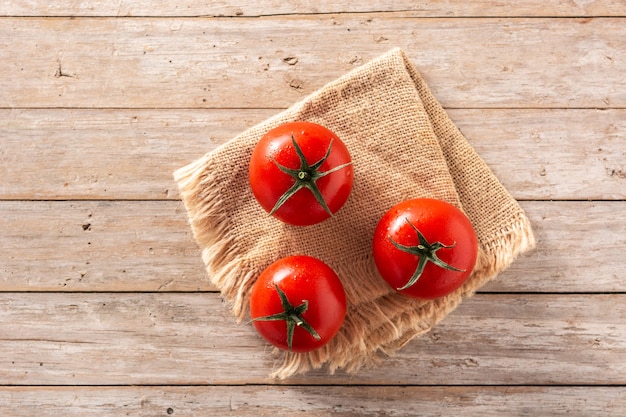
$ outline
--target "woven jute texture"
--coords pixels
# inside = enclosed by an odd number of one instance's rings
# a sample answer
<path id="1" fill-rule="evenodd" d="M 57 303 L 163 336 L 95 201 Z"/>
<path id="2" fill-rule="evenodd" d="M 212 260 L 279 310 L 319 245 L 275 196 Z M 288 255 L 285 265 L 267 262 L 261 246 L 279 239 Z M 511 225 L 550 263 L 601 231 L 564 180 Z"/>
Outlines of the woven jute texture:
<path id="1" fill-rule="evenodd" d="M 516 257 L 534 246 L 532 229 L 524 212 L 470 145 L 448 116 L 403 51 L 397 48 L 330 83 L 284 111 L 248 130 L 174 173 L 195 239 L 200 246 L 209 279 L 232 305 L 234 315 L 245 324 L 251 286 L 264 268 L 279 258 L 296 254 L 310 255 L 323 260 L 338 273 L 346 290 L 348 310 L 345 322 L 338 335 L 326 346 L 310 353 L 274 352 L 283 357 L 273 376 L 283 378 L 315 368 L 325 367 L 330 374 L 339 368 L 352 373 L 364 366 L 373 366 L 415 337 L 426 332 L 453 310 L 459 303 L 508 266 Z M 297 120 L 311 121 L 326 126 L 337 134 L 347 145 L 354 163 L 354 186 L 347 203 L 333 218 L 314 226 L 300 227 L 286 225 L 265 213 L 250 191 L 248 180 L 249 158 L 256 143 L 268 130 L 283 123 Z M 392 206 L 404 200 L 418 197 L 431 197 L 447 201 L 461 208 L 471 220 L 479 239 L 479 254 L 476 267 L 462 288 L 448 296 L 429 302 L 413 300 L 397 294 L 378 275 L 371 252 L 373 232 L 380 217 Z"/>

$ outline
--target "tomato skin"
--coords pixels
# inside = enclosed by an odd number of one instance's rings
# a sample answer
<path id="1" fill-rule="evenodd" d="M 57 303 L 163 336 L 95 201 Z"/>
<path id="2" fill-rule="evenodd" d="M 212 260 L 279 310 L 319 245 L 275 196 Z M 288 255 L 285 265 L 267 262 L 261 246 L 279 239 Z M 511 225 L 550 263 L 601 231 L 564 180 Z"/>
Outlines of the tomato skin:
<path id="1" fill-rule="evenodd" d="M 351 162 L 349 151 L 343 142 L 331 131 L 323 126 L 309 122 L 300 121 L 283 124 L 267 132 L 259 141 L 252 152 L 249 169 L 249 180 L 254 196 L 265 211 L 270 212 L 281 197 L 295 183 L 295 179 L 279 169 L 276 163 L 295 170 L 300 169 L 300 160 L 292 143 L 292 136 L 300 147 L 308 163 L 312 165 L 324 157 L 329 147 L 332 146 L 329 156 L 319 168 L 319 172 L 325 172 L 335 167 Z M 330 218 L 329 214 L 308 189 L 301 189 L 284 203 L 273 215 L 285 223 L 302 226 L 315 224 Z M 344 205 L 350 194 L 353 182 L 353 166 L 349 165 L 316 180 L 316 183 L 330 211 L 334 214 Z"/>
<path id="2" fill-rule="evenodd" d="M 269 266 L 263 271 L 251 289 L 250 314 L 253 320 L 283 312 L 283 306 L 275 284 L 283 291 L 292 305 L 297 306 L 308 300 L 308 307 L 301 317 L 321 336 L 319 341 L 302 327 L 296 326 L 294 331 L 291 350 L 295 352 L 307 352 L 323 346 L 333 338 L 342 326 L 346 312 L 346 298 L 344 288 L 337 274 L 325 263 L 311 256 L 297 255 L 280 259 Z M 271 321 L 257 320 L 252 323 L 260 335 L 277 348 L 288 350 L 287 327 L 285 320 Z"/>
<path id="3" fill-rule="evenodd" d="M 373 241 L 373 253 L 376 265 L 381 276 L 393 288 L 397 290 L 405 285 L 417 269 L 419 257 L 401 250 L 394 246 L 390 239 L 406 246 L 416 246 L 419 242 L 417 234 L 407 221 L 411 222 L 431 244 L 436 241 L 453 247 L 439 249 L 436 253 L 441 260 L 453 267 L 464 270 L 462 272 L 447 270 L 431 262 L 427 263 L 422 274 L 415 284 L 398 292 L 413 298 L 429 300 L 442 297 L 458 289 L 472 272 L 477 258 L 478 250 L 478 241 L 471 223 L 462 211 L 447 202 L 435 199 L 420 198 L 404 201 L 394 206 L 383 215 L 375 230 Z"/>

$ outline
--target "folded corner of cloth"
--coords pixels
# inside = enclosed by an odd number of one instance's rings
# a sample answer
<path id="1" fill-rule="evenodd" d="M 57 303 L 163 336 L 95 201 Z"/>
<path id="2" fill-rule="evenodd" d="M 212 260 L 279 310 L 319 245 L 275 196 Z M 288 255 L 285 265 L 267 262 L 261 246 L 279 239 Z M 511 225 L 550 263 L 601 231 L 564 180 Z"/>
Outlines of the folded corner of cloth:
<path id="1" fill-rule="evenodd" d="M 382 358 L 391 355 L 415 336 L 425 333 L 448 314 L 463 300 L 511 264 L 517 256 L 533 248 L 535 243 L 530 222 L 522 209 L 456 127 L 403 51 L 396 48 L 331 82 L 285 110 L 249 129 L 174 173 L 195 239 L 200 247 L 209 278 L 233 307 L 234 315 L 242 319 L 246 314 L 251 286 L 262 270 L 277 259 L 294 254 L 306 254 L 323 260 L 338 273 L 346 290 L 348 309 L 343 328 L 329 344 L 309 353 L 284 353 L 282 364 L 273 373 L 273 377 L 284 378 L 313 369 L 324 367 L 331 373 L 339 369 L 350 372 L 379 363 Z M 354 185 L 348 202 L 334 217 L 315 226 L 301 227 L 286 225 L 266 214 L 256 201 L 249 187 L 247 173 L 250 155 L 256 143 L 268 130 L 284 123 L 297 120 L 311 121 L 325 126 L 337 134 L 350 150 L 354 166 Z M 389 208 L 403 200 L 419 197 L 438 198 L 462 209 L 471 221 L 479 240 L 479 255 L 475 269 L 462 287 L 450 295 L 431 301 L 409 299 L 395 292 L 378 275 L 371 252 L 371 239 L 378 220 Z"/>

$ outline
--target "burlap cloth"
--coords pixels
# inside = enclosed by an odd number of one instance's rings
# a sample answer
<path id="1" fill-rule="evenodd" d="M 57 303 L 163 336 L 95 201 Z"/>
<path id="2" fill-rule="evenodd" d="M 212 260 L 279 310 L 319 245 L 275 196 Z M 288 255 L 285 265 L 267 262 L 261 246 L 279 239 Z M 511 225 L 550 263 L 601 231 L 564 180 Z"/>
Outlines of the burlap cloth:
<path id="1" fill-rule="evenodd" d="M 371 365 L 400 348 L 412 338 L 426 332 L 455 308 L 463 298 L 469 296 L 512 262 L 516 256 L 532 248 L 534 240 L 530 224 L 523 211 L 457 129 L 401 49 L 393 49 L 382 56 L 352 71 L 271 118 L 253 127 L 174 174 L 210 279 L 232 305 L 234 313 L 240 320 L 246 317 L 250 288 L 261 271 L 276 259 L 293 254 L 306 254 L 323 260 L 338 273 L 346 290 L 348 311 L 344 325 L 337 336 L 325 347 L 307 354 L 283 353 L 285 359 L 272 376 L 283 378 L 325 365 L 330 373 L 338 369 L 354 372 L 364 365 Z M 294 120 L 312 121 L 328 127 L 346 143 L 354 162 L 354 186 L 348 202 L 333 218 L 314 226 L 304 227 L 289 226 L 267 215 L 253 197 L 248 184 L 248 163 L 253 147 L 264 133 L 277 125 Z M 451 295 L 434 301 L 422 302 L 397 295 L 379 276 L 370 250 L 373 232 L 381 215 L 395 203 L 414 197 L 431 197 L 444 200 L 461 207 L 471 220 L 479 239 L 479 255 L 475 270 L 462 287 Z"/>

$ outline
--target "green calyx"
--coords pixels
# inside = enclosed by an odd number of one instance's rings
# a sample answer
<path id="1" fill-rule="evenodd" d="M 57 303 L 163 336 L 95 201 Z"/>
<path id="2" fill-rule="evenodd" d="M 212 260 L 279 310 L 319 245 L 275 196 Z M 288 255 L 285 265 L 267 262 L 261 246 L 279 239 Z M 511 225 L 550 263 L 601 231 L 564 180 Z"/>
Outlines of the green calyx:
<path id="1" fill-rule="evenodd" d="M 292 134 L 291 136 L 292 142 L 300 162 L 300 167 L 296 169 L 287 168 L 273 159 L 272 160 L 280 170 L 295 179 L 295 183 L 280 197 L 270 212 L 270 215 L 274 214 L 285 202 L 300 190 L 305 188 L 311 191 L 317 201 L 330 216 L 334 216 L 324 199 L 316 183 L 318 179 L 344 168 L 352 164 L 352 161 L 333 168 L 327 171 L 321 172 L 319 169 L 329 156 L 332 149 L 332 138 L 329 144 L 327 151 L 324 157 L 312 165 L 309 165 L 300 147 Z"/>
<path id="2" fill-rule="evenodd" d="M 297 306 L 293 306 L 289 301 L 285 293 L 275 283 L 275 287 L 279 295 L 282 304 L 283 312 L 253 319 L 252 321 L 285 321 L 287 326 L 287 343 L 289 351 L 292 351 L 293 337 L 296 326 L 298 326 L 304 329 L 312 335 L 315 340 L 320 340 L 321 338 L 314 328 L 308 324 L 302 316 L 308 309 L 308 300 Z"/>
<path id="3" fill-rule="evenodd" d="M 459 272 L 463 272 L 464 270 L 456 268 L 444 262 L 438 257 L 436 252 L 441 249 L 445 249 L 454 247 L 456 242 L 451 245 L 445 245 L 440 242 L 429 243 L 421 232 L 407 219 L 404 220 L 414 229 L 418 236 L 419 242 L 417 246 L 407 246 L 397 243 L 390 236 L 389 239 L 394 246 L 400 250 L 410 254 L 418 256 L 419 259 L 417 267 L 411 278 L 409 280 L 405 285 L 397 289 L 399 291 L 404 290 L 412 286 L 418 281 L 422 274 L 427 263 L 430 262 L 440 267 L 445 269 Z"/>

